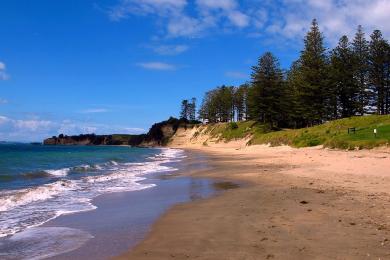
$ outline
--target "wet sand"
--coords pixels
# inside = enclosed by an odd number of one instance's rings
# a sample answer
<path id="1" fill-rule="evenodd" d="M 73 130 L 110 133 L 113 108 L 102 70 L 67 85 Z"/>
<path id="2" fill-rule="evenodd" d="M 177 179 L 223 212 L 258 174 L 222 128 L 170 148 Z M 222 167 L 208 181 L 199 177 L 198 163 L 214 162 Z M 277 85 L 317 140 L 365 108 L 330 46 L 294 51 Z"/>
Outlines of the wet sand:
<path id="1" fill-rule="evenodd" d="M 254 147 L 222 147 L 196 148 L 209 155 L 212 168 L 194 173 L 197 177 L 210 178 L 246 183 L 238 188 L 233 188 L 212 198 L 174 206 L 155 223 L 151 231 L 143 241 L 131 250 L 121 255 L 116 259 L 390 259 L 390 150 L 345 152 L 324 150 L 319 148 L 305 149 Z"/>

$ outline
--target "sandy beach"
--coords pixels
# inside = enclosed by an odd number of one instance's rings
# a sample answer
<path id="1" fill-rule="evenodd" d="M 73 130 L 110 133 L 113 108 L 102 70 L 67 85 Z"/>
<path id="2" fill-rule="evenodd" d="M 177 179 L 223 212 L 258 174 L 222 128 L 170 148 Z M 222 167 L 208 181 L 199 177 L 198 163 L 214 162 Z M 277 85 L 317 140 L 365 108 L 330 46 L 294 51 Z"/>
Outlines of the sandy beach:
<path id="1" fill-rule="evenodd" d="M 209 154 L 211 168 L 191 173 L 195 177 L 206 177 L 240 184 L 239 189 L 232 185 L 230 189 L 212 198 L 176 205 L 160 218 L 153 226 L 152 230 L 142 242 L 132 250 L 121 255 L 116 259 L 390 259 L 390 150 L 386 148 L 360 151 L 341 151 L 322 149 L 321 147 L 298 149 L 288 147 L 244 146 L 243 142 L 221 143 L 210 146 L 204 146 L 187 142 L 175 142 L 173 146 Z"/>

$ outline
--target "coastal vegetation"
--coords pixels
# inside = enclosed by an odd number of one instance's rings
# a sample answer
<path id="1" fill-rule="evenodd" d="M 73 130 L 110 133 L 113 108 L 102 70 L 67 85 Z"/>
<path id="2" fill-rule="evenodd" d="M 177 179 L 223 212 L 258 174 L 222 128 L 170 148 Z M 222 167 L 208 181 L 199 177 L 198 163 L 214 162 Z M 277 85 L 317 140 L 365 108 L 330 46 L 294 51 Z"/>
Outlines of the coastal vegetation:
<path id="1" fill-rule="evenodd" d="M 256 65 L 252 67 L 251 80 L 239 86 L 229 86 L 223 85 L 206 92 L 198 112 L 200 120 L 208 125 L 194 135 L 206 134 L 218 141 L 228 141 L 247 138 L 249 144 L 289 145 L 295 147 L 303 147 L 321 145 L 332 148 L 352 149 L 359 148 L 370 148 L 382 145 L 388 145 L 390 138 L 390 45 L 379 30 L 374 30 L 367 41 L 363 28 L 359 26 L 352 42 L 346 35 L 341 37 L 337 46 L 331 50 L 326 49 L 324 38 L 315 19 L 313 19 L 310 30 L 304 38 L 304 47 L 298 60 L 287 70 L 282 69 L 277 58 L 268 51 L 260 57 Z M 189 104 L 186 99 L 182 104 L 182 116 L 188 110 L 184 104 Z"/>
<path id="2" fill-rule="evenodd" d="M 267 52 L 258 59 L 258 63 L 253 67 L 250 81 L 239 86 L 220 86 L 205 93 L 199 112 L 199 119 L 206 123 L 253 121 L 262 124 L 268 124 L 267 128 L 274 130 L 279 130 L 283 128 L 292 128 L 296 129 L 318 125 L 337 119 L 373 114 L 385 115 L 390 113 L 390 45 L 379 30 L 375 30 L 370 36 L 370 41 L 366 40 L 365 33 L 360 25 L 352 42 L 346 36 L 342 36 L 337 46 L 333 50 L 329 50 L 325 47 L 324 38 L 315 19 L 313 21 L 310 30 L 304 39 L 304 47 L 300 54 L 299 59 L 292 64 L 291 68 L 285 71 L 281 68 L 278 60 L 272 53 Z M 231 130 L 232 134 L 240 130 Z"/>
<path id="3" fill-rule="evenodd" d="M 200 127 L 195 135 L 208 135 L 210 139 L 218 140 L 216 142 L 227 142 L 235 140 L 244 139 L 248 139 L 248 145 L 253 145 L 264 144 L 273 146 L 286 145 L 298 148 L 322 145 L 329 148 L 350 149 L 370 149 L 378 146 L 389 145 L 390 141 L 390 115 L 372 115 L 361 117 L 353 117 L 330 121 L 326 123 L 312 127 L 297 129 L 282 129 L 278 131 L 272 130 L 268 124 L 264 124 L 254 121 L 246 121 L 231 123 L 213 123 Z M 354 129 L 354 131 L 348 131 L 348 129 Z M 374 129 L 378 131 L 374 135 Z"/>

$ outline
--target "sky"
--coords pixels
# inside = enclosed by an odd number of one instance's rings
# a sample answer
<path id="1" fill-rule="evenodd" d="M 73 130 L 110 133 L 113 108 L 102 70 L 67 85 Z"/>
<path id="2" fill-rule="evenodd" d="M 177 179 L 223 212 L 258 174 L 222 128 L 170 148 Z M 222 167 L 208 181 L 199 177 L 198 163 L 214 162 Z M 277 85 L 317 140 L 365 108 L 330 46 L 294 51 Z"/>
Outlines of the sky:
<path id="1" fill-rule="evenodd" d="M 239 85 L 249 80 L 251 67 L 264 52 L 271 51 L 279 58 L 282 67 L 286 69 L 298 58 L 302 45 L 302 40 L 313 18 L 317 18 L 329 48 L 334 46 L 343 34 L 353 37 L 357 26 L 361 24 L 368 35 L 375 29 L 380 29 L 389 40 L 390 24 L 387 17 L 390 12 L 390 0 L 179 0 L 2 0 L 0 4 L 0 141 L 40 141 L 45 138 L 63 133 L 68 135 L 86 133 L 106 134 L 117 133 L 144 133 L 154 123 L 179 114 L 181 100 L 196 97 L 199 104 L 204 92 L 222 84 Z"/>

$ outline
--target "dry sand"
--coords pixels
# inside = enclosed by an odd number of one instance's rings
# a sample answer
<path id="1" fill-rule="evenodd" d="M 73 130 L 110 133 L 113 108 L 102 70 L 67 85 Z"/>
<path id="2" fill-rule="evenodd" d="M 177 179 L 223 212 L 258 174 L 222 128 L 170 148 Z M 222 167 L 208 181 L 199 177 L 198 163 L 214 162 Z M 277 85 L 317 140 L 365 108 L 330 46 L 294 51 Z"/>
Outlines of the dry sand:
<path id="1" fill-rule="evenodd" d="M 210 155 L 210 162 L 214 169 L 194 173 L 194 175 L 241 183 L 240 188 L 228 190 L 217 196 L 212 198 L 175 206 L 159 219 L 146 239 L 134 249 L 122 255 L 117 259 L 390 259 L 390 150 L 385 148 L 369 151 L 335 151 L 319 148 L 294 149 L 289 147 L 279 147 L 273 148 L 262 146 L 247 147 L 241 142 L 208 146 L 180 142 L 173 145 L 183 148 L 199 150 Z"/>

